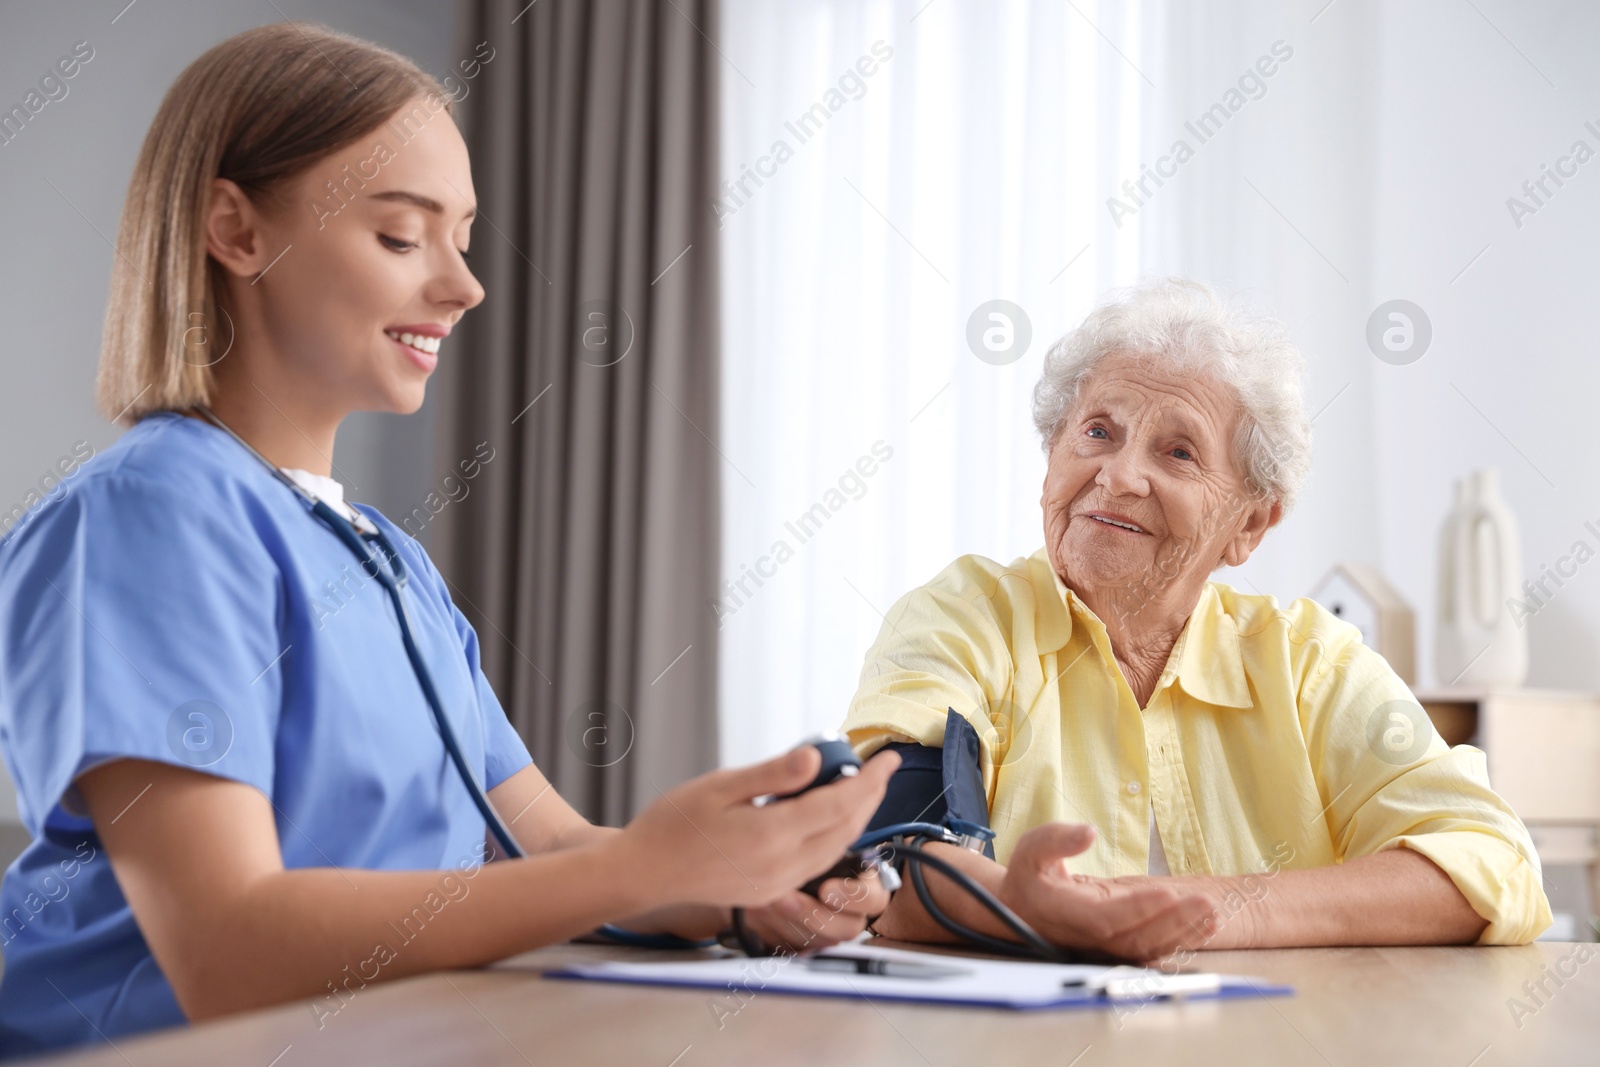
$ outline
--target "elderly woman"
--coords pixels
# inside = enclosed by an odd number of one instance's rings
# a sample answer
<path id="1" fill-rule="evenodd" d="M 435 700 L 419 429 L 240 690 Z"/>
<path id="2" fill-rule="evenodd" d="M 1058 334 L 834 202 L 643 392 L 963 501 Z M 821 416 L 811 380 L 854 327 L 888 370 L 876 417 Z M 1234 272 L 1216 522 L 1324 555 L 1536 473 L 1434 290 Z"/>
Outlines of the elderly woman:
<path id="1" fill-rule="evenodd" d="M 1208 579 L 1219 566 L 1241 566 L 1291 506 L 1309 470 L 1309 429 L 1298 385 L 1304 363 L 1281 324 L 1248 316 L 1195 282 L 1167 280 L 1138 287 L 1101 306 L 1050 351 L 1034 395 L 1034 417 L 1049 458 L 1041 499 L 1045 547 L 1008 565 L 967 555 L 895 604 L 868 658 L 844 728 L 862 755 L 892 745 L 906 757 L 875 823 L 958 814 L 993 827 L 993 858 L 936 845 L 1055 943 L 1147 960 L 1178 948 L 1531 941 L 1551 922 L 1537 857 L 1520 819 L 1490 788 L 1481 751 L 1445 745 L 1386 660 L 1362 644 L 1357 630 L 1306 598 L 1285 607 Z M 947 940 L 912 892 L 900 892 L 874 927 L 878 934 L 912 940 Z M 1008 932 L 952 884 L 930 874 L 933 897 L 952 918 L 999 938 Z M 978 810 L 959 812 L 964 759 Z"/>

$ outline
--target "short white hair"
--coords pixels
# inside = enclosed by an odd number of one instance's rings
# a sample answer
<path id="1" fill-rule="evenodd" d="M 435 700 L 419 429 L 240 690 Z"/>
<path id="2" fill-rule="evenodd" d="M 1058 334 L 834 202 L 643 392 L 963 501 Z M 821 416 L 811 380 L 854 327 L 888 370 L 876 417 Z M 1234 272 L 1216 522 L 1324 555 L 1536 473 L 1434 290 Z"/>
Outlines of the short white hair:
<path id="1" fill-rule="evenodd" d="M 1171 372 L 1206 375 L 1235 394 L 1242 412 L 1233 451 L 1251 489 L 1277 500 L 1286 514 L 1304 484 L 1310 470 L 1310 430 L 1301 388 L 1306 363 L 1283 323 L 1223 300 L 1208 285 L 1183 278 L 1162 278 L 1110 294 L 1073 330 L 1050 347 L 1033 398 L 1033 419 L 1047 451 L 1071 414 L 1083 382 L 1103 359 L 1116 354 L 1133 355 Z"/>

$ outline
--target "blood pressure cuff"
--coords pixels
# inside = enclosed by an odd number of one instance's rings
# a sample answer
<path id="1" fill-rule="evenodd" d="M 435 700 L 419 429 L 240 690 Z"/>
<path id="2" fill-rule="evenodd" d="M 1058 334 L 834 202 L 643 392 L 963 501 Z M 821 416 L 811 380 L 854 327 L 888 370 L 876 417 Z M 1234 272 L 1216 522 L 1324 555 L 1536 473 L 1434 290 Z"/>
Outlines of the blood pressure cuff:
<path id="1" fill-rule="evenodd" d="M 899 823 L 926 822 L 942 826 L 949 817 L 989 828 L 989 815 L 979 760 L 980 747 L 978 735 L 971 724 L 953 709 L 949 709 L 942 749 L 913 743 L 891 743 L 883 747 L 900 753 L 901 764 L 889 782 L 884 799 L 868 826 L 868 832 Z M 995 858 L 991 841 L 984 846 L 984 854 L 991 859 Z"/>

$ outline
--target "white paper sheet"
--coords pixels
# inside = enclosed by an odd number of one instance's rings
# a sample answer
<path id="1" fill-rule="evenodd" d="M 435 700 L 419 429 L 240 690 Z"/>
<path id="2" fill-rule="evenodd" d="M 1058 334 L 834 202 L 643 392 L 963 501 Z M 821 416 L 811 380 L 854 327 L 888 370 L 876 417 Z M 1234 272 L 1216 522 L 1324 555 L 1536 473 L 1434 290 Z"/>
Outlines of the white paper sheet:
<path id="1" fill-rule="evenodd" d="M 741 956 L 681 961 L 647 962 L 606 962 L 547 972 L 547 977 L 710 988 L 724 991 L 731 987 L 746 993 L 769 991 L 803 995 L 846 996 L 1029 1009 L 1108 1002 L 1095 986 L 1110 977 L 1133 980 L 1125 984 L 1133 995 L 1160 995 L 1161 980 L 1170 977 L 1159 970 L 1001 960 L 913 951 L 856 943 L 831 948 L 824 954 L 962 969 L 959 975 L 913 978 L 813 970 L 803 957 L 748 958 Z M 1293 991 L 1262 979 L 1218 975 L 1220 990 L 1209 995 L 1282 995 Z"/>

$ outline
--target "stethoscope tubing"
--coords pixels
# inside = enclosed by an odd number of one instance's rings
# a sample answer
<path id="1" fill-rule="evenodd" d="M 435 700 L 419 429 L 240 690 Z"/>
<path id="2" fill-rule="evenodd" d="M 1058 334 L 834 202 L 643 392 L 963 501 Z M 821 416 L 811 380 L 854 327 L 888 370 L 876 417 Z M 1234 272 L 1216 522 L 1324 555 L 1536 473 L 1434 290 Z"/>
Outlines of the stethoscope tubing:
<path id="1" fill-rule="evenodd" d="M 525 853 L 493 806 L 465 760 L 453 725 L 445 712 L 432 677 L 414 636 L 409 609 L 402 592 L 409 578 L 397 551 L 379 529 L 365 535 L 324 501 L 296 483 L 205 406 L 195 408 L 209 422 L 226 432 L 308 505 L 308 511 L 330 529 L 360 561 L 364 570 L 384 588 L 394 606 L 403 646 L 450 759 L 501 851 L 511 858 L 523 858 Z M 375 542 L 383 559 L 371 547 Z"/>

